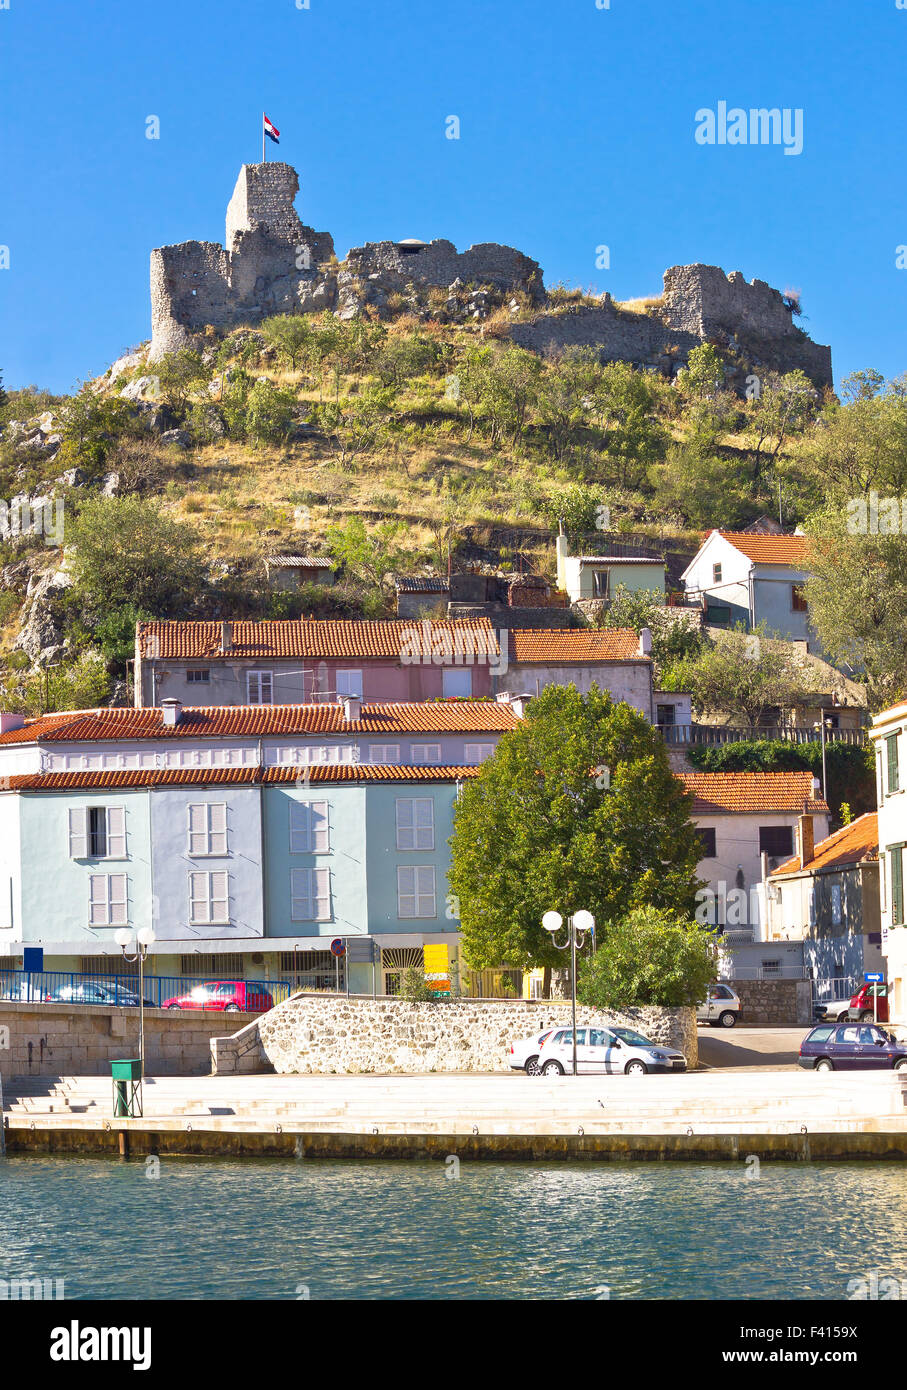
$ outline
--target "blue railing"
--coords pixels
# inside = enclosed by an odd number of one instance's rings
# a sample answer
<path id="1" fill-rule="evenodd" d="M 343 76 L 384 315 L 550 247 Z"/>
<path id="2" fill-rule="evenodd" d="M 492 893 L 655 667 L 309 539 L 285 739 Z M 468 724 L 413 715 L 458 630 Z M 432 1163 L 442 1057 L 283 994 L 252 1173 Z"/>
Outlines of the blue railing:
<path id="1" fill-rule="evenodd" d="M 269 981 L 161 976 L 144 973 L 143 998 L 146 1007 L 181 1009 L 209 1008 L 230 1011 L 263 1012 L 290 997 L 291 985 L 286 979 Z M 0 1001 L 17 1001 L 138 1007 L 139 1002 L 139 975 L 126 976 L 92 972 L 29 971 L 0 969 Z"/>

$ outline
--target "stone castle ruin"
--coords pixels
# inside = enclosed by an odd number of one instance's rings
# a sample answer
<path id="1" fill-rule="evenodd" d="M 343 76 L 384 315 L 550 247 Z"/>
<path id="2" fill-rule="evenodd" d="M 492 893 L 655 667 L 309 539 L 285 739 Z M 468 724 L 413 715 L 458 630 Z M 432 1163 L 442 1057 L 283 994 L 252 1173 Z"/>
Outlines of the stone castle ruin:
<path id="1" fill-rule="evenodd" d="M 691 348 L 708 341 L 733 352 L 752 365 L 782 372 L 799 368 L 820 388 L 832 385 L 831 348 L 814 343 L 793 321 L 792 303 L 766 283 L 706 265 L 677 266 L 665 271 L 663 296 L 640 313 L 619 308 L 606 293 L 596 304 L 546 308 L 541 266 L 516 249 L 494 243 L 477 244 L 460 253 L 449 240 L 368 243 L 349 252 L 344 263 L 336 261 L 332 236 L 303 225 L 293 205 L 300 186 L 296 171 L 286 163 L 243 165 L 227 210 L 225 244 L 191 241 L 151 251 L 152 360 L 190 344 L 209 326 L 220 329 L 256 323 L 273 314 L 333 311 L 341 318 L 353 318 L 369 303 L 381 312 L 389 294 L 416 286 L 488 288 L 502 296 L 520 290 L 535 308 L 529 320 L 511 324 L 510 341 L 541 354 L 555 353 L 573 345 L 599 348 L 603 360 L 621 360 L 671 373 L 684 364 Z"/>

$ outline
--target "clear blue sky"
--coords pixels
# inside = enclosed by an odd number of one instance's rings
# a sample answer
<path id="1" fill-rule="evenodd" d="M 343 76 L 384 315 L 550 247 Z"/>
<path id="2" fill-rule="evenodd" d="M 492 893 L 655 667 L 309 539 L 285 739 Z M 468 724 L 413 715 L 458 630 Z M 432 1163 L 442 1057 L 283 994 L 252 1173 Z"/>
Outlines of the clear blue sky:
<path id="1" fill-rule="evenodd" d="M 268 151 L 299 169 L 302 221 L 333 234 L 338 254 L 365 241 L 408 236 L 510 242 L 541 262 L 548 285 L 561 281 L 609 290 L 618 298 L 659 292 L 666 266 L 700 260 L 802 291 L 806 331 L 833 349 L 835 377 L 867 365 L 894 376 L 906 369 L 907 270 L 896 270 L 896 246 L 907 241 L 904 87 L 907 15 L 893 0 L 612 0 L 608 10 L 590 0 L 311 0 L 307 11 L 291 0 L 89 0 L 11 0 L 0 14 L 0 137 L 3 157 L 0 244 L 10 246 L 10 269 L 0 271 L 0 363 L 8 387 L 37 383 L 67 391 L 149 336 L 148 252 L 158 245 L 194 238 L 222 241 L 226 206 L 241 163 L 260 160 L 262 108 L 281 130 L 281 148 Z M 724 100 L 731 106 L 803 108 L 805 146 L 794 158 L 778 147 L 702 146 L 694 141 L 695 112 Z M 460 117 L 460 141 L 444 139 L 445 117 Z M 611 270 L 594 268 L 599 244 L 610 247 Z M 144 138 L 149 115 L 160 117 L 161 139 Z"/>

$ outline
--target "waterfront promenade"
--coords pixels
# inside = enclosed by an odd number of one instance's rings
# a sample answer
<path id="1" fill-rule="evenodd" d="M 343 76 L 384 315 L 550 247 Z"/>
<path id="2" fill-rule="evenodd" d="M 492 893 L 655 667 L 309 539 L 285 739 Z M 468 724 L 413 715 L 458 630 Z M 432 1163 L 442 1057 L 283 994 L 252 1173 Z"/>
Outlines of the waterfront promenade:
<path id="1" fill-rule="evenodd" d="M 748 1074 L 695 1073 L 681 1076 L 529 1078 L 519 1075 L 157 1077 L 145 1081 L 143 1119 L 113 1118 L 110 1081 L 98 1077 L 12 1078 L 4 1085 L 8 1151 L 282 1155 L 400 1157 L 459 1153 L 475 1157 L 638 1157 L 735 1158 L 753 1153 L 786 1157 L 907 1157 L 907 1077 L 902 1074 L 827 1074 L 755 1071 Z"/>

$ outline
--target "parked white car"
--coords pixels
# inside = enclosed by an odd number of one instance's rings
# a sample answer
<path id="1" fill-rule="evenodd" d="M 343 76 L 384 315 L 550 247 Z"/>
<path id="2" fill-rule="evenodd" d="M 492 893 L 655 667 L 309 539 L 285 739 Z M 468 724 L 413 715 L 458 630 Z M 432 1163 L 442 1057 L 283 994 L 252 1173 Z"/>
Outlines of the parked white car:
<path id="1" fill-rule="evenodd" d="M 512 1069 L 525 1071 L 527 1075 L 539 1075 L 539 1056 L 542 1045 L 554 1030 L 553 1025 L 542 1032 L 520 1040 L 511 1045 L 508 1055 L 509 1064 Z"/>
<path id="2" fill-rule="evenodd" d="M 668 1073 L 686 1071 L 686 1061 L 682 1053 L 655 1043 L 631 1029 L 623 1027 L 590 1027 L 576 1029 L 577 1073 L 597 1075 L 613 1074 L 644 1075 L 648 1073 Z M 542 1075 L 549 1077 L 573 1073 L 573 1038 L 572 1029 L 555 1030 L 544 1042 L 539 1055 L 538 1065 Z"/>
<path id="3" fill-rule="evenodd" d="M 709 986 L 706 1001 L 697 1007 L 697 1022 L 706 1022 L 713 1026 L 734 1027 L 741 1010 L 740 998 L 726 983 L 716 983 Z"/>

